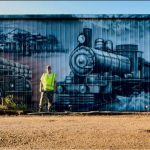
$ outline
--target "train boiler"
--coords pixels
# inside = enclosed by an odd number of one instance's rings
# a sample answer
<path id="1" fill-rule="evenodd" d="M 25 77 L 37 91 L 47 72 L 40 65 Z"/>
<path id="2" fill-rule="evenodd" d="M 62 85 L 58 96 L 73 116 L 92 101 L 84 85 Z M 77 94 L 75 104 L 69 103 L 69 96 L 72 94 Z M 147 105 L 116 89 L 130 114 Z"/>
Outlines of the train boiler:
<path id="1" fill-rule="evenodd" d="M 146 90 L 149 90 L 150 68 L 150 63 L 145 61 L 142 56 L 142 52 L 138 50 L 138 45 L 129 44 L 125 44 L 117 45 L 113 49 L 113 42 L 109 40 L 106 41 L 101 38 L 99 38 L 94 41 L 92 39 L 92 29 L 84 28 L 82 33 L 80 33 L 77 39 L 78 43 L 77 47 L 70 53 L 69 63 L 71 71 L 69 75 L 65 77 L 65 81 L 57 83 L 57 91 L 55 105 L 54 105 L 56 110 L 59 111 L 69 110 L 74 111 L 81 111 L 100 110 L 107 109 L 107 104 L 112 103 L 116 101 L 115 97 L 118 95 L 130 96 L 132 94 L 139 93 Z M 94 43 L 94 46 L 91 45 Z"/>

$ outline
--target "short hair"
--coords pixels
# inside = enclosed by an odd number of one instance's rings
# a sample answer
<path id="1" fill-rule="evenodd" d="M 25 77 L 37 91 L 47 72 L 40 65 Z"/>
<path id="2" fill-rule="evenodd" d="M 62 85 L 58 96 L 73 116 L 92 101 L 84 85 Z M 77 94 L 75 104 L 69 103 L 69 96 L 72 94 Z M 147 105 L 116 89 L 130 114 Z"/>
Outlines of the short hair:
<path id="1" fill-rule="evenodd" d="M 51 67 L 52 66 L 48 65 L 47 64 L 46 69 L 51 69 Z"/>

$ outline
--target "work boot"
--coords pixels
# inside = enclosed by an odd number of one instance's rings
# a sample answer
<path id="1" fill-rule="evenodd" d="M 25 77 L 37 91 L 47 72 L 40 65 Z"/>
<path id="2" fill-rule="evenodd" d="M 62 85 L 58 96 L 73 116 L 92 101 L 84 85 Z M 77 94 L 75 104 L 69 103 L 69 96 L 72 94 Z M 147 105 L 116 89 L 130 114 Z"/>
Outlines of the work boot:
<path id="1" fill-rule="evenodd" d="M 41 112 L 42 110 L 43 109 L 39 108 L 38 112 Z"/>
<path id="2" fill-rule="evenodd" d="M 53 109 L 52 108 L 48 108 L 47 111 L 48 112 L 53 112 Z"/>
<path id="3" fill-rule="evenodd" d="M 51 112 L 51 109 L 47 109 L 46 113 L 47 111 L 48 113 Z"/>

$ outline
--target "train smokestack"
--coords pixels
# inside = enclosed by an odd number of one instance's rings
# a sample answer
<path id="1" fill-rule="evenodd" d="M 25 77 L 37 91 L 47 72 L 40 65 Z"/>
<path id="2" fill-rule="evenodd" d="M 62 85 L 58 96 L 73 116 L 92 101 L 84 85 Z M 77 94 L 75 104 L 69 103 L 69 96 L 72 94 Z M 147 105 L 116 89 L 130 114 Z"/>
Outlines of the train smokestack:
<path id="1" fill-rule="evenodd" d="M 84 46 L 91 47 L 92 47 L 92 29 L 90 28 L 83 28 L 83 33 L 86 37 L 84 44 Z"/>

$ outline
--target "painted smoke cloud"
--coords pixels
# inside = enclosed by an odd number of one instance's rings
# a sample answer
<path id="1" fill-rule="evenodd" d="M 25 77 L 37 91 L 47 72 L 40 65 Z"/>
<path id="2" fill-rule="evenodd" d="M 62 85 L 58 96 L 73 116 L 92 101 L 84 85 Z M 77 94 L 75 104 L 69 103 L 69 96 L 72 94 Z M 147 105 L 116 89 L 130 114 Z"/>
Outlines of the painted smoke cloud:
<path id="1" fill-rule="evenodd" d="M 108 106 L 110 110 L 117 111 L 150 111 L 150 93 L 146 93 L 142 92 L 141 94 L 137 95 L 133 95 L 130 97 L 117 96 L 117 103 L 112 104 Z"/>

